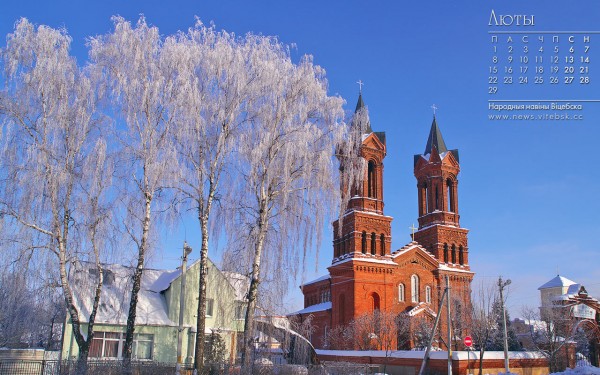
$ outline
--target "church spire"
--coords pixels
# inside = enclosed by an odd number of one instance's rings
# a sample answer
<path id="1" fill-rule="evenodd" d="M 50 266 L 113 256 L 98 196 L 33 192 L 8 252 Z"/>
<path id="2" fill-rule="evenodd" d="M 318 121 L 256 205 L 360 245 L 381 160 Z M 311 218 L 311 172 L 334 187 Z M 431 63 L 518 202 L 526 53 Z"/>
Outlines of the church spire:
<path id="1" fill-rule="evenodd" d="M 359 114 L 362 110 L 366 110 L 366 107 L 363 100 L 362 95 L 362 90 L 360 90 L 358 99 L 355 110 L 355 116 L 359 115 Z M 365 113 L 367 123 L 366 124 L 366 129 L 364 130 L 364 134 L 369 134 L 373 132 L 372 128 L 371 127 L 370 120 L 368 116 L 368 113 Z"/>
<path id="2" fill-rule="evenodd" d="M 424 155 L 431 154 L 433 145 L 439 154 L 448 151 L 444 141 L 440 130 L 437 124 L 436 118 L 434 113 L 433 120 L 425 150 Z"/>

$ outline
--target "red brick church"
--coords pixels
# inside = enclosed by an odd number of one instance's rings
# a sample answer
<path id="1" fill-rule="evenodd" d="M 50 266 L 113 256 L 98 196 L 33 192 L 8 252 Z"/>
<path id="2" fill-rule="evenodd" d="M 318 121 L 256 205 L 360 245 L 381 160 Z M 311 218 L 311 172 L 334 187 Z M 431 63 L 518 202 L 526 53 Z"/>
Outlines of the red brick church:
<path id="1" fill-rule="evenodd" d="M 460 324 L 466 317 L 460 315 L 461 309 L 467 311 L 471 304 L 471 292 L 470 285 L 474 275 L 469 266 L 467 229 L 461 227 L 459 222 L 458 177 L 460 169 L 458 150 L 448 150 L 434 116 L 424 152 L 414 156 L 414 175 L 416 179 L 419 227 L 413 234 L 413 241 L 396 250 L 391 249 L 391 225 L 393 218 L 384 214 L 384 159 L 387 152 L 385 132 L 373 132 L 369 124 L 359 152 L 367 162 L 366 176 L 357 194 L 353 196 L 343 217 L 342 230 L 338 230 L 339 221 L 333 222 L 333 259 L 328 274 L 301 286 L 304 297 L 304 309 L 294 314 L 303 321 L 311 314 L 313 332 L 310 340 L 316 348 L 327 348 L 327 332 L 336 327 L 346 325 L 359 316 L 372 313 L 377 310 L 406 315 L 411 321 L 409 332 L 419 318 L 433 320 L 438 312 L 438 305 L 446 284 L 446 275 L 450 280 L 453 330 L 457 342 L 463 333 Z M 444 306 L 440 323 L 444 333 L 447 326 L 446 311 Z M 356 112 L 364 108 L 363 95 L 359 95 Z M 415 340 L 410 340 L 397 349 L 415 347 Z M 444 349 L 446 345 L 442 338 L 437 345 Z"/>

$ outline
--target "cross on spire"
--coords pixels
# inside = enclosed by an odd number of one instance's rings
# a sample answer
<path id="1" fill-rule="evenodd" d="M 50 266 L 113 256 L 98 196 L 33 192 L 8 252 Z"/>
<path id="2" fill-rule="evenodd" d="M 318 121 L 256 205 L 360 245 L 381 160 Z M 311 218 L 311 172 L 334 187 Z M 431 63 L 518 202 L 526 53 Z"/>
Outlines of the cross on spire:
<path id="1" fill-rule="evenodd" d="M 414 241 L 414 234 L 415 232 L 418 228 L 414 226 L 414 223 L 408 228 L 412 230 L 411 238 L 412 236 L 412 241 Z"/>
<path id="2" fill-rule="evenodd" d="M 363 84 L 362 80 L 360 80 L 356 82 L 359 86 L 359 93 L 362 94 L 362 87 L 364 83 Z"/>
<path id="3" fill-rule="evenodd" d="M 433 111 L 434 117 L 436 113 L 436 111 L 438 108 L 434 103 L 431 107 Z"/>

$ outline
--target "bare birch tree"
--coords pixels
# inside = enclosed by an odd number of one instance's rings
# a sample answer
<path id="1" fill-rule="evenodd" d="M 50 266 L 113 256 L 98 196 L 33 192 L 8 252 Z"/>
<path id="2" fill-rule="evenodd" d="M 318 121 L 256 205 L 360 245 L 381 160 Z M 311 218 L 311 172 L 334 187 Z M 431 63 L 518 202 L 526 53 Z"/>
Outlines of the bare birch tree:
<path id="1" fill-rule="evenodd" d="M 230 194 L 232 190 L 227 184 L 223 190 L 221 182 L 239 133 L 240 126 L 248 120 L 247 106 L 256 95 L 257 72 L 253 71 L 252 59 L 256 57 L 252 38 L 239 38 L 224 31 L 217 31 L 198 22 L 188 33 L 167 39 L 164 48 L 167 54 L 182 64 L 177 84 L 181 86 L 178 99 L 174 104 L 179 126 L 173 128 L 180 168 L 178 191 L 196 213 L 199 222 L 201 235 L 200 264 L 195 355 L 195 368 L 202 368 L 204 357 L 206 303 L 207 265 L 211 218 L 213 203 L 223 195 Z"/>
<path id="2" fill-rule="evenodd" d="M 134 27 L 121 17 L 113 17 L 114 31 L 106 35 L 93 38 L 89 41 L 92 61 L 101 71 L 112 99 L 112 108 L 124 123 L 117 135 L 120 142 L 120 154 L 119 163 L 124 181 L 123 194 L 122 198 L 127 211 L 124 227 L 137 250 L 137 258 L 135 266 L 123 353 L 124 366 L 129 372 L 132 353 L 138 295 L 146 258 L 151 247 L 152 228 L 156 218 L 157 198 L 166 195 L 165 186 L 174 165 L 175 160 L 170 131 L 174 119 L 170 108 L 178 90 L 177 81 L 178 66 L 173 64 L 172 58 L 163 53 L 163 44 L 157 28 L 148 25 L 142 16 Z"/>
<path id="3" fill-rule="evenodd" d="M 271 265 L 273 273 L 294 273 L 293 263 L 298 264 L 300 254 L 304 254 L 315 240 L 319 243 L 324 217 L 335 203 L 337 167 L 331 158 L 342 134 L 340 123 L 342 116 L 342 99 L 328 96 L 323 69 L 314 65 L 310 57 L 304 57 L 298 65 L 293 63 L 285 46 L 272 38 L 256 37 L 256 64 L 262 64 L 259 89 L 260 96 L 249 109 L 252 120 L 240 139 L 237 154 L 239 161 L 238 169 L 240 176 L 235 225 L 236 234 L 243 234 L 243 238 L 236 238 L 251 254 L 251 276 L 244 330 L 243 366 L 248 371 L 251 360 L 251 345 L 258 292 L 265 266 Z"/>
<path id="4" fill-rule="evenodd" d="M 32 242 L 25 251 L 42 250 L 54 255 L 58 265 L 60 283 L 64 300 L 79 350 L 78 372 L 86 372 L 89 348 L 93 335 L 94 314 L 98 305 L 99 293 L 94 300 L 94 309 L 88 323 L 87 336 L 82 332 L 80 317 L 68 276 L 68 264 L 82 252 L 86 235 L 79 230 L 87 214 L 81 187 L 94 175 L 85 170 L 88 159 L 94 152 L 95 142 L 100 138 L 99 125 L 104 124 L 96 111 L 97 96 L 94 82 L 77 65 L 75 59 L 68 54 L 71 39 L 64 30 L 57 30 L 44 26 L 36 27 L 25 19 L 16 22 L 15 31 L 7 37 L 7 45 L 2 54 L 6 83 L 0 97 L 0 114 L 3 126 L 1 167 L 3 175 L 0 202 L 0 214 L 10 218 L 19 238 Z"/>
<path id="5" fill-rule="evenodd" d="M 470 328 L 469 332 L 473 337 L 475 344 L 479 349 L 479 374 L 481 375 L 483 371 L 483 358 L 488 345 L 494 334 L 498 329 L 495 316 L 493 312 L 493 306 L 495 301 L 499 298 L 495 284 L 487 285 L 482 282 L 477 288 L 475 298 L 473 302 L 472 314 Z"/>

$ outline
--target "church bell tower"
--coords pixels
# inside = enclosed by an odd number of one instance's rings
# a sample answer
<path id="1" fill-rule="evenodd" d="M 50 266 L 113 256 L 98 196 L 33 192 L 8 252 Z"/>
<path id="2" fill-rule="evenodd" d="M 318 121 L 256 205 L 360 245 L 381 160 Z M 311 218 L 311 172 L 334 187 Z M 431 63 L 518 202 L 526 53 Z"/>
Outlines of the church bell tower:
<path id="1" fill-rule="evenodd" d="M 418 231 L 414 233 L 414 239 L 427 249 L 440 262 L 452 268 L 469 270 L 468 254 L 467 229 L 460 227 L 459 219 L 458 188 L 458 175 L 460 170 L 458 149 L 448 150 L 434 114 L 433 120 L 424 153 L 414 156 L 414 174 L 417 180 L 419 224 Z"/>

